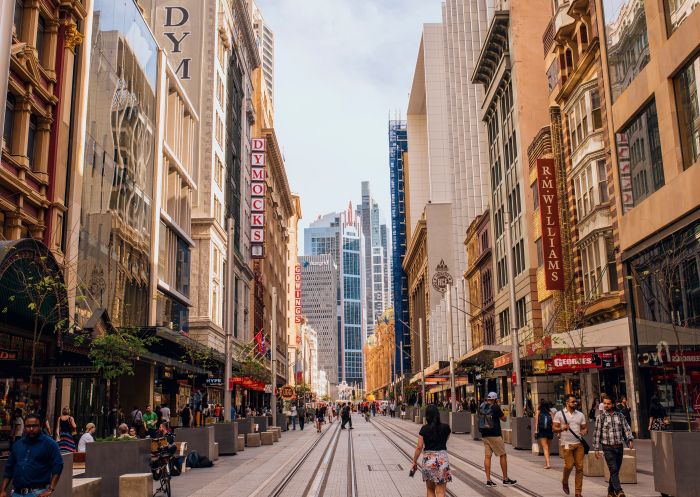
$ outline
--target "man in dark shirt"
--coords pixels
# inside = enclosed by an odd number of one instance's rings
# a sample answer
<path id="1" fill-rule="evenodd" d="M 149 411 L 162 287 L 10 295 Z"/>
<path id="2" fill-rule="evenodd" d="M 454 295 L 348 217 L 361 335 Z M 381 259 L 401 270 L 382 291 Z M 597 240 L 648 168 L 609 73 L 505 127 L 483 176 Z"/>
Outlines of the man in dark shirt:
<path id="1" fill-rule="evenodd" d="M 491 457 L 493 453 L 500 458 L 500 463 L 503 475 L 503 485 L 515 485 L 517 481 L 509 479 L 507 469 L 507 457 L 501 429 L 500 421 L 506 421 L 506 418 L 498 402 L 498 395 L 494 392 L 489 392 L 486 402 L 482 403 L 479 409 L 479 427 L 484 445 L 485 453 L 484 466 L 487 480 L 486 487 L 495 487 L 496 485 L 491 479 Z"/>
<path id="2" fill-rule="evenodd" d="M 13 485 L 12 497 L 28 496 L 33 497 L 48 497 L 52 495 L 58 483 L 63 467 L 62 457 L 57 444 L 52 438 L 42 433 L 41 427 L 42 423 L 38 414 L 28 414 L 25 420 L 24 429 L 24 436 L 11 447 L 10 454 L 5 467 L 2 485 L 0 489 L 0 497 L 7 497 L 7 491 L 11 481 Z"/>

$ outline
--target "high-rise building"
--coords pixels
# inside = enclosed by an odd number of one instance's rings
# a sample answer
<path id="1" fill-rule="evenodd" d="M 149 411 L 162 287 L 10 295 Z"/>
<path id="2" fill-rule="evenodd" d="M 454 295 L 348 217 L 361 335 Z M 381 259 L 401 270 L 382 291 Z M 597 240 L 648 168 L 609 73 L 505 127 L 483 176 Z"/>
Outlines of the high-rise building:
<path id="1" fill-rule="evenodd" d="M 274 102 L 274 42 L 274 33 L 268 24 L 266 24 L 263 16 L 256 4 L 253 4 L 253 27 L 260 53 L 262 73 L 263 77 L 265 90 L 268 94 L 271 102 Z"/>
<path id="2" fill-rule="evenodd" d="M 307 256 L 299 256 L 298 261 L 301 271 L 301 285 L 302 289 L 301 302 L 302 315 L 307 324 L 316 330 L 318 341 L 318 371 L 324 371 L 331 384 L 332 392 L 338 385 L 338 353 L 339 345 L 338 338 L 339 334 L 338 321 L 338 270 L 335 260 L 330 253 L 321 255 Z"/>
<path id="3" fill-rule="evenodd" d="M 366 336 L 372 335 L 376 324 L 377 318 L 385 311 L 389 304 L 390 291 L 389 286 L 390 277 L 387 273 L 387 251 L 389 242 L 386 226 L 382 221 L 379 205 L 371 195 L 369 181 L 362 181 L 361 186 L 361 202 L 356 208 L 357 216 L 362 220 L 362 228 L 365 244 L 363 257 L 366 270 L 365 274 L 367 321 Z"/>
<path id="4" fill-rule="evenodd" d="M 405 161 L 407 157 L 408 146 L 406 125 L 406 121 L 392 120 L 389 124 L 389 163 L 390 173 L 392 245 L 390 265 L 391 270 L 392 304 L 394 311 L 396 350 L 396 365 L 402 360 L 405 373 L 411 372 L 411 352 L 412 336 L 409 327 L 408 279 L 402 265 L 406 250 L 407 243 L 406 232 L 406 202 Z M 403 351 L 399 348 L 403 343 Z"/>
<path id="5" fill-rule="evenodd" d="M 334 258 L 338 272 L 337 312 L 338 328 L 338 381 L 362 386 L 363 382 L 363 366 L 362 349 L 365 339 L 366 314 L 363 308 L 365 304 L 365 265 L 363 256 L 365 245 L 361 220 L 356 216 L 350 203 L 347 212 L 334 213 L 321 217 L 305 229 L 305 249 L 308 255 L 331 254 Z"/>

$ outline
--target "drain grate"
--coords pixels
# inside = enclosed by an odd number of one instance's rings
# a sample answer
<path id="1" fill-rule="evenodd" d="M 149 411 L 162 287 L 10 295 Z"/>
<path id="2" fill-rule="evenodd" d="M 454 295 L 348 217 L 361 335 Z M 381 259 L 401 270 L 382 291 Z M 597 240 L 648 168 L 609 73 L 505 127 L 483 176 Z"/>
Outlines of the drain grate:
<path id="1" fill-rule="evenodd" d="M 398 464 L 378 464 L 374 465 L 368 465 L 369 472 L 370 471 L 403 471 L 402 465 Z"/>

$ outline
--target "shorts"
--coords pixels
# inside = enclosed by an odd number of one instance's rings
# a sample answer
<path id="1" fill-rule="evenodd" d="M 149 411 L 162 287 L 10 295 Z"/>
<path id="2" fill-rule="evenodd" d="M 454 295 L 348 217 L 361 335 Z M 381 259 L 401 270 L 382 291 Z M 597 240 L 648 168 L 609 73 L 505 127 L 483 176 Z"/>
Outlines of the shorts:
<path id="1" fill-rule="evenodd" d="M 505 445 L 502 437 L 483 437 L 483 441 L 485 450 L 485 454 L 488 458 L 493 454 L 499 457 L 505 455 L 506 453 Z"/>

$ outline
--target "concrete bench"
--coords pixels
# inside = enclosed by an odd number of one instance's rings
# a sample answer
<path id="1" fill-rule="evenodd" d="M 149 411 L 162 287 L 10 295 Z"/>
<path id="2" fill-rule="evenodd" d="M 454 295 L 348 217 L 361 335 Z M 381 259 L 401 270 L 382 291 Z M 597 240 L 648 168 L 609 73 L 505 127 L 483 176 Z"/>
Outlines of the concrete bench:
<path id="1" fill-rule="evenodd" d="M 261 445 L 261 440 L 260 433 L 250 433 L 246 435 L 246 446 L 251 447 L 260 447 Z"/>
<path id="2" fill-rule="evenodd" d="M 238 435 L 237 440 L 237 452 L 239 452 L 244 451 L 245 447 L 245 435 Z"/>
<path id="3" fill-rule="evenodd" d="M 584 465 L 583 469 L 584 473 L 584 476 L 591 477 L 600 477 L 604 476 L 607 469 L 606 464 L 603 458 L 599 459 L 595 458 L 595 454 L 592 450 L 591 452 L 584 456 Z M 563 458 L 563 451 L 560 452 Z"/>
<path id="4" fill-rule="evenodd" d="M 132 474 L 127 474 L 119 476 L 119 497 L 151 497 L 153 492 L 153 479 L 151 473 L 136 473 Z"/>
<path id="5" fill-rule="evenodd" d="M 275 431 L 277 434 L 278 440 L 281 438 L 282 434 L 282 428 L 278 426 L 274 426 L 269 428 L 270 431 Z"/>
<path id="6" fill-rule="evenodd" d="M 259 433 L 261 446 L 262 445 L 273 445 L 274 441 L 274 437 L 273 432 L 267 431 L 266 431 L 264 432 Z"/>
<path id="7" fill-rule="evenodd" d="M 279 442 L 280 438 L 280 436 L 277 430 L 271 430 L 273 429 L 267 431 L 272 434 L 273 438 L 273 442 Z"/>
<path id="8" fill-rule="evenodd" d="M 72 497 L 101 497 L 102 494 L 101 489 L 101 478 L 81 478 L 81 479 L 72 479 Z"/>

